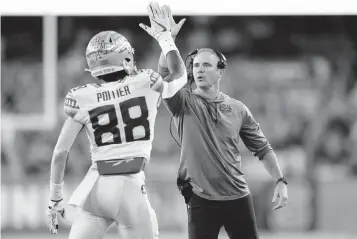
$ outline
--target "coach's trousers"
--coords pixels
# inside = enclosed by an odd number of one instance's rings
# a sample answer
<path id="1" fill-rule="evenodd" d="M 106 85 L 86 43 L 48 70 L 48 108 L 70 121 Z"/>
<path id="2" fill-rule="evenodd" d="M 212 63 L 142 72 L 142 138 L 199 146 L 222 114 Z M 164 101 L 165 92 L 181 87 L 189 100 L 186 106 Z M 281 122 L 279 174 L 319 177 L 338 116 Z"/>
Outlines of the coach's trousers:
<path id="1" fill-rule="evenodd" d="M 120 239 L 154 239 L 158 238 L 158 225 L 155 213 L 150 204 L 145 190 L 144 177 L 142 172 L 138 174 L 125 176 L 123 175 L 108 176 L 100 175 L 85 202 L 83 206 L 83 213 L 73 222 L 70 233 L 69 239 L 98 239 L 102 238 L 110 225 L 115 222 L 117 226 Z"/>
<path id="2" fill-rule="evenodd" d="M 200 197 L 195 194 L 194 193 L 188 204 L 188 225 L 189 239 L 217 239 L 222 226 L 224 227 L 230 239 L 259 239 L 257 228 L 253 203 L 251 195 L 246 196 L 235 200 L 223 201 L 218 201 L 208 200 Z"/>

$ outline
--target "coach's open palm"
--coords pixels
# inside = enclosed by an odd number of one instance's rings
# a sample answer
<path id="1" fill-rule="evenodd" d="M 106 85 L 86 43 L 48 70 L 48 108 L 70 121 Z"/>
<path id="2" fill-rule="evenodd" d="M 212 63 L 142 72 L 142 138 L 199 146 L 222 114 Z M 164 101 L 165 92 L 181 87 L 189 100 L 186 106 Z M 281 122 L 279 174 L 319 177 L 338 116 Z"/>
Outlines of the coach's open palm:
<path id="1" fill-rule="evenodd" d="M 146 25 L 142 23 L 138 25 L 143 29 L 150 35 L 158 41 L 159 41 L 160 36 L 165 32 L 171 31 L 170 30 L 169 17 L 169 13 L 168 13 L 166 8 L 161 8 L 158 3 L 154 2 L 150 2 L 150 3 L 147 8 L 148 13 L 150 18 L 151 28 Z"/>
<path id="2" fill-rule="evenodd" d="M 288 197 L 287 186 L 285 183 L 281 182 L 280 182 L 276 185 L 272 201 L 274 203 L 278 202 L 277 203 L 274 207 L 273 210 L 276 210 L 285 207 L 287 204 Z"/>
<path id="3" fill-rule="evenodd" d="M 186 20 L 186 18 L 181 19 L 177 25 L 173 17 L 170 7 L 167 5 L 163 5 L 162 7 L 163 11 L 168 13 L 169 17 L 169 21 L 171 32 L 172 37 L 175 38 L 183 25 Z"/>

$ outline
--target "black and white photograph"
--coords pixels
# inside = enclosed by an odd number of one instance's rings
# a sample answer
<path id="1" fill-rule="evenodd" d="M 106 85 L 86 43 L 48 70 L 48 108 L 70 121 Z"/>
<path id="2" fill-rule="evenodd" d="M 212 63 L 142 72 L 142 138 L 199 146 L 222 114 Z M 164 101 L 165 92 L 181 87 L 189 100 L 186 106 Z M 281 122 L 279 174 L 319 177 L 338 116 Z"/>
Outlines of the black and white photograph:
<path id="1" fill-rule="evenodd" d="M 357 10 L 352 1 L 300 1 L 250 1 L 197 1 L 141 0 L 92 2 L 67 0 L 62 2 L 14 2 L 1 10 L 1 238 L 11 239 L 246 239 L 357 239 Z"/>

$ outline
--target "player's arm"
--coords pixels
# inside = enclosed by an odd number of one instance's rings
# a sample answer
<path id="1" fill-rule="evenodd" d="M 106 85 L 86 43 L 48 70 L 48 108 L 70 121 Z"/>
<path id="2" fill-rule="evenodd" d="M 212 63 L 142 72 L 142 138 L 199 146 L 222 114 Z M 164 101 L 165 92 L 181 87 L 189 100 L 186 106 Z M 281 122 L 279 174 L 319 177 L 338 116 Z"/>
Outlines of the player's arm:
<path id="1" fill-rule="evenodd" d="M 169 15 L 168 8 L 164 6 L 162 8 L 156 3 L 150 3 L 148 9 L 149 16 L 151 24 L 151 28 L 143 24 L 140 24 L 140 27 L 144 29 L 147 33 L 157 40 L 162 50 L 163 54 L 166 59 L 167 63 L 167 67 L 169 70 L 169 74 L 164 77 L 163 81 L 158 81 L 153 88 L 162 93 L 162 98 L 167 99 L 173 97 L 187 82 L 187 77 L 185 68 L 184 63 L 176 46 L 170 32 Z"/>
<path id="2" fill-rule="evenodd" d="M 259 158 L 270 175 L 276 180 L 277 184 L 274 194 L 273 199 L 274 203 L 279 197 L 279 202 L 274 208 L 274 210 L 284 207 L 287 203 L 287 190 L 286 185 L 283 181 L 279 181 L 283 178 L 283 174 L 280 168 L 277 157 L 272 148 L 269 142 L 261 130 L 259 124 L 255 120 L 252 114 L 247 107 L 243 103 L 242 118 L 242 127 L 240 131 L 240 136 L 242 140 L 246 146 L 253 154 Z"/>
<path id="3" fill-rule="evenodd" d="M 57 234 L 58 227 L 58 223 L 57 214 L 59 213 L 61 217 L 65 217 L 65 211 L 63 205 L 63 195 L 64 173 L 69 152 L 79 132 L 80 132 L 84 125 L 78 122 L 74 119 L 79 110 L 79 107 L 71 91 L 67 95 L 65 99 L 64 112 L 69 116 L 66 120 L 62 128 L 55 147 L 53 152 L 51 164 L 50 177 L 50 198 L 47 210 L 48 228 L 52 234 Z"/>
<path id="4" fill-rule="evenodd" d="M 163 101 L 165 105 L 171 113 L 175 116 L 179 115 L 182 110 L 183 110 L 183 105 L 185 100 L 185 94 L 189 94 L 188 93 L 185 89 L 188 84 L 186 78 L 185 81 L 187 83 L 179 82 L 180 86 L 178 87 L 180 87 L 177 91 L 172 97 L 168 98 L 164 98 L 164 101 Z M 162 58 L 166 59 L 164 60 L 166 65 L 167 66 L 163 66 L 161 65 L 163 64 L 159 63 L 158 70 L 159 74 L 163 79 L 164 77 L 164 82 L 170 80 L 170 70 L 167 64 L 166 58 L 165 58 L 161 52 L 160 60 Z M 187 78 L 187 72 L 186 74 L 185 72 L 186 76 Z M 162 60 L 159 61 L 161 62 Z"/>
<path id="5" fill-rule="evenodd" d="M 52 234 L 57 234 L 58 226 L 58 220 L 57 216 L 58 212 L 64 219 L 65 215 L 65 211 L 63 205 L 63 181 L 66 164 L 69 151 L 77 136 L 83 127 L 83 125 L 77 122 L 72 118 L 68 117 L 63 126 L 56 145 L 53 153 L 51 165 L 50 188 L 50 199 L 47 210 L 48 228 Z"/>
<path id="6" fill-rule="evenodd" d="M 169 16 L 169 22 L 171 30 L 171 35 L 173 40 L 175 41 L 176 37 L 180 30 L 186 20 L 185 18 L 181 19 L 181 21 L 180 22 L 176 24 L 176 22 L 174 21 L 172 13 L 170 7 L 166 5 L 163 6 L 163 7 L 167 12 Z M 164 78 L 170 74 L 170 71 L 167 63 L 166 58 L 163 52 L 161 52 L 159 59 L 158 67 L 158 71 L 160 75 Z"/>
<path id="7" fill-rule="evenodd" d="M 51 164 L 51 177 L 50 179 L 51 185 L 58 185 L 63 184 L 64 178 L 64 172 L 67 160 L 68 154 L 77 136 L 83 127 L 83 124 L 79 123 L 72 118 L 68 117 L 65 122 L 58 138 L 57 143 L 54 149 Z M 56 194 L 51 196 L 51 200 L 59 200 L 60 198 Z"/>
<path id="8" fill-rule="evenodd" d="M 176 116 L 182 109 L 183 100 L 185 92 L 182 89 L 189 85 L 188 84 L 187 81 L 183 88 L 180 89 L 173 97 L 165 99 L 164 102 L 165 105 L 169 110 L 172 114 Z M 175 40 L 177 35 L 180 30 L 186 19 L 185 18 L 180 20 L 180 22 L 176 24 L 174 20 L 172 15 L 171 10 L 168 6 L 163 6 L 163 8 L 165 8 L 169 15 L 169 20 L 171 31 L 171 35 L 173 39 L 174 40 Z M 159 58 L 158 69 L 158 73 L 164 78 L 165 78 L 170 75 L 170 68 L 169 68 L 167 60 L 163 52 L 162 51 Z"/>
<path id="9" fill-rule="evenodd" d="M 79 105 L 77 102 L 75 95 L 75 89 L 71 89 L 65 98 L 64 105 L 64 113 L 68 116 L 63 126 L 59 136 L 55 147 L 53 153 L 51 165 L 51 177 L 50 181 L 51 193 L 51 200 L 60 200 L 62 196 L 55 192 L 57 191 L 61 191 L 63 183 L 64 172 L 69 151 L 73 144 L 79 132 L 80 132 L 84 125 L 75 120 L 76 116 L 79 111 Z"/>
<path id="10" fill-rule="evenodd" d="M 168 100 L 173 98 L 177 96 L 182 87 L 187 83 L 187 78 L 185 68 L 182 68 L 180 60 L 182 61 L 178 51 L 174 50 L 167 53 L 166 57 L 167 57 L 170 66 L 167 69 L 167 74 L 163 74 L 164 76 L 153 71 L 150 71 L 151 73 L 150 77 L 151 81 L 150 85 L 151 89 L 158 92 L 162 94 L 162 98 Z"/>

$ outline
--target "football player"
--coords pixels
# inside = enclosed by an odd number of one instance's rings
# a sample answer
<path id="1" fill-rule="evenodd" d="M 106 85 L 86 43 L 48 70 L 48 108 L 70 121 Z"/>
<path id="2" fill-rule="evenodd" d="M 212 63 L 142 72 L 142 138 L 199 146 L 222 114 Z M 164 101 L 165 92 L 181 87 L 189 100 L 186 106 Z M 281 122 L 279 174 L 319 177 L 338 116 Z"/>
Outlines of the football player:
<path id="1" fill-rule="evenodd" d="M 73 193 L 68 203 L 80 207 L 83 213 L 73 222 L 69 236 L 70 239 L 101 239 L 110 225 L 115 222 L 118 228 L 119 238 L 126 239 L 146 238 L 150 239 L 158 237 L 158 226 L 155 213 L 148 200 L 145 188 L 145 182 L 144 167 L 149 163 L 154 135 L 154 125 L 158 107 L 162 99 L 170 98 L 181 88 L 186 84 L 187 80 L 184 63 L 175 45 L 170 33 L 169 16 L 166 7 L 161 7 L 156 3 L 149 3 L 148 10 L 151 27 L 139 24 L 147 33 L 157 40 L 167 60 L 170 74 L 163 80 L 159 74 L 152 70 L 136 70 L 133 48 L 124 36 L 114 31 L 108 31 L 100 32 L 91 39 L 86 50 L 86 57 L 91 75 L 103 81 L 102 84 L 88 84 L 70 90 L 65 99 L 64 110 L 68 117 L 63 126 L 53 153 L 51 167 L 50 190 L 50 199 L 47 211 L 49 229 L 51 233 L 56 234 L 58 229 L 58 215 L 65 217 L 63 202 L 64 172 L 69 151 L 79 132 L 84 128 L 89 139 L 92 162 L 90 169 L 83 180 Z"/>

